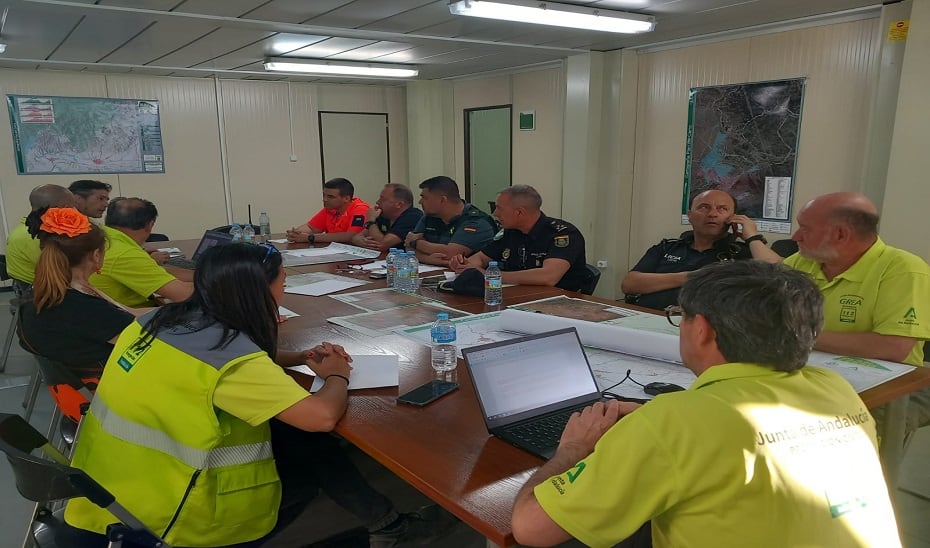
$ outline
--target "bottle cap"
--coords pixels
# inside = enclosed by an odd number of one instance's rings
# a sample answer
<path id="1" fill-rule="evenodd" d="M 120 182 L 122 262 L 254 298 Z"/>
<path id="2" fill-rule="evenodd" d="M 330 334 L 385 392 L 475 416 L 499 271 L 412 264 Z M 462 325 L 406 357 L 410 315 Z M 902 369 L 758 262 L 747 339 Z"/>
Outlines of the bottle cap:
<path id="1" fill-rule="evenodd" d="M 449 319 L 449 317 L 448 313 L 438 313 L 437 315 L 437 319 L 440 320 L 445 320 Z"/>
<path id="2" fill-rule="evenodd" d="M 490 261 L 489 264 L 489 266 L 498 266 L 498 262 L 496 261 Z"/>

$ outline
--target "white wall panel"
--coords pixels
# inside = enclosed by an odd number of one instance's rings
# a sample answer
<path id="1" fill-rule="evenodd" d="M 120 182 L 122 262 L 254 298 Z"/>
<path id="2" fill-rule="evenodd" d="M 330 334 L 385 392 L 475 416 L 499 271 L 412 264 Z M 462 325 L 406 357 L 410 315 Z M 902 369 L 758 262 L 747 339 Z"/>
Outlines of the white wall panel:
<path id="1" fill-rule="evenodd" d="M 562 177 L 561 172 L 564 97 L 565 93 L 564 71 L 559 68 L 513 74 L 513 137 L 512 142 L 513 184 L 528 184 L 533 186 L 542 194 L 544 211 L 551 216 L 561 216 Z M 533 131 L 519 131 L 519 115 L 520 111 L 536 111 L 536 125 Z"/>

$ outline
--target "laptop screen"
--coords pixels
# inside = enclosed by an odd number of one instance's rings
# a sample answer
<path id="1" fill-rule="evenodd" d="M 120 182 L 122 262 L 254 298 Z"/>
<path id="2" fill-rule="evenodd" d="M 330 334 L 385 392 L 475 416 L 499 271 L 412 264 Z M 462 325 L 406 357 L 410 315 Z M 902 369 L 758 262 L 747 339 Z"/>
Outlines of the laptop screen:
<path id="1" fill-rule="evenodd" d="M 217 245 L 223 245 L 231 242 L 232 238 L 230 234 L 222 232 L 211 231 L 207 230 L 204 234 L 196 250 L 191 258 L 192 261 L 197 261 L 201 255 L 209 249 Z"/>
<path id="2" fill-rule="evenodd" d="M 488 425 L 510 423 L 508 419 L 524 413 L 571 400 L 600 397 L 599 390 L 574 327 L 462 350 L 463 352 Z"/>

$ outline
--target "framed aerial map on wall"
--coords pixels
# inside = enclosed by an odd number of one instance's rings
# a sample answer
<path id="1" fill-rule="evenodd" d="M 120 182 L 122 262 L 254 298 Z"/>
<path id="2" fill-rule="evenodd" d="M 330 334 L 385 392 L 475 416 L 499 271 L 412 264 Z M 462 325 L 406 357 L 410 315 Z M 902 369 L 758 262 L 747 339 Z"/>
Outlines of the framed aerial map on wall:
<path id="1" fill-rule="evenodd" d="M 164 173 L 165 169 L 158 101 L 153 100 L 121 99 L 102 98 L 7 95 L 17 170 L 18 174 L 147 173 Z"/>
<path id="2" fill-rule="evenodd" d="M 696 88 L 690 90 L 689 112 L 682 212 L 682 223 L 687 223 L 686 213 L 693 197 L 706 190 L 715 189 L 726 191 L 738 201 L 738 212 L 758 221 L 761 231 L 789 233 L 791 229 L 791 213 L 805 78 L 794 79 Z"/>

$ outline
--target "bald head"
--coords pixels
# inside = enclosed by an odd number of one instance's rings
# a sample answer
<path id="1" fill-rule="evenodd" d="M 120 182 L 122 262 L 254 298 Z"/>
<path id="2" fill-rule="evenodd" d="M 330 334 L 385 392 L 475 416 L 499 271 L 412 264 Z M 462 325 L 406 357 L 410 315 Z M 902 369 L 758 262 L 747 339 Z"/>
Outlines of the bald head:
<path id="1" fill-rule="evenodd" d="M 824 195 L 816 198 L 807 203 L 802 209 L 799 215 L 803 214 L 814 222 L 820 223 L 839 224 L 847 226 L 855 236 L 861 239 L 870 240 L 877 236 L 878 231 L 879 215 L 876 206 L 864 195 L 852 192 L 839 192 Z"/>
<path id="2" fill-rule="evenodd" d="M 30 194 L 29 200 L 32 211 L 36 211 L 45 207 L 73 207 L 75 203 L 73 194 L 66 188 L 58 185 L 48 184 L 34 188 Z"/>
<path id="3" fill-rule="evenodd" d="M 695 196 L 691 203 L 691 209 L 694 209 L 697 204 L 707 202 L 712 202 L 720 200 L 729 201 L 732 205 L 731 212 L 735 212 L 736 206 L 736 200 L 729 194 L 720 190 L 707 190 Z"/>

